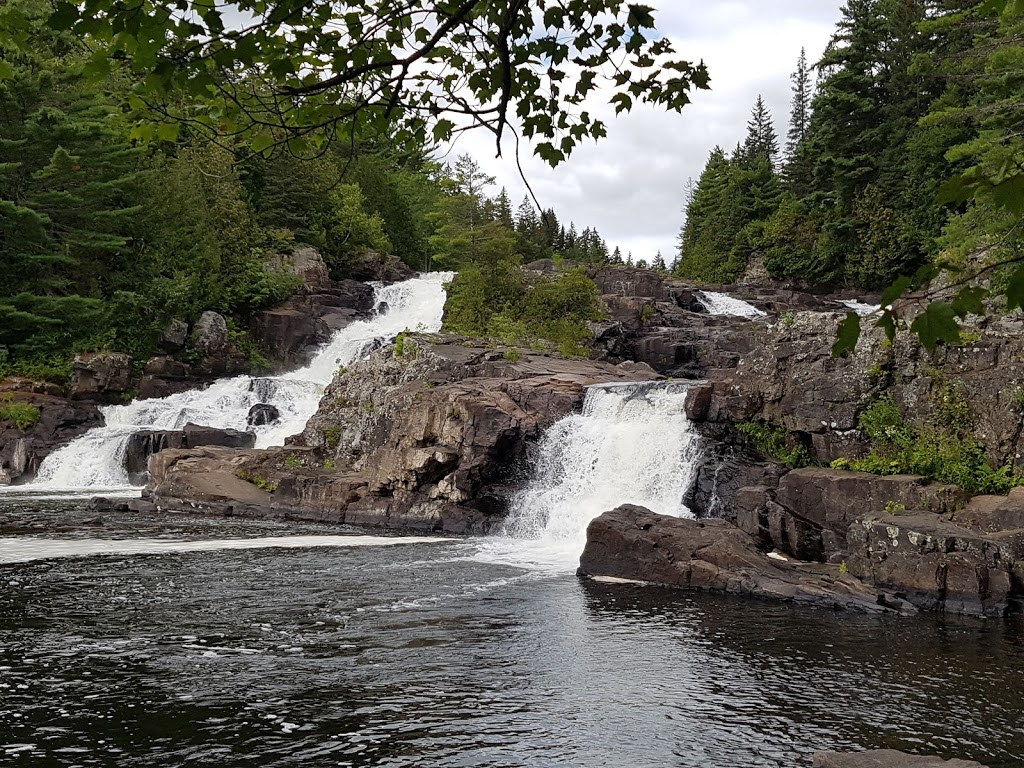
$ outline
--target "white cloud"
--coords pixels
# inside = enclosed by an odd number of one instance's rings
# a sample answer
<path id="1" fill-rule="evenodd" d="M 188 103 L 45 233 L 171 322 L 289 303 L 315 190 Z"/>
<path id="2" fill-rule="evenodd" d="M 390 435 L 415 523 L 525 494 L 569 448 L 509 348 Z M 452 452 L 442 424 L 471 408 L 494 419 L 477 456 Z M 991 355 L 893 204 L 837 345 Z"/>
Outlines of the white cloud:
<path id="1" fill-rule="evenodd" d="M 553 170 L 532 154 L 532 148 L 524 141 L 521 156 L 524 171 L 543 208 L 554 208 L 563 222 L 574 221 L 579 229 L 595 225 L 611 246 L 617 245 L 637 258 L 652 258 L 659 249 L 670 261 L 682 219 L 683 191 L 688 177 L 698 178 L 710 150 L 717 144 L 730 148 L 742 139 L 751 107 L 760 92 L 774 115 L 780 137 L 784 139 L 788 120 L 791 74 L 802 46 L 806 47 L 812 63 L 823 51 L 840 16 L 841 0 L 730 0 L 726 2 L 687 0 L 661 0 L 657 15 L 659 31 L 672 39 L 681 57 L 705 61 L 711 73 L 711 91 L 693 93 L 693 102 L 679 114 L 637 106 L 631 114 L 613 118 L 610 109 L 601 115 L 608 120 L 608 138 L 579 147 L 568 161 Z M 461 137 L 451 150 L 451 157 L 467 151 L 509 191 L 516 205 L 526 192 L 515 164 L 513 143 L 506 142 L 504 157 L 498 159 L 491 135 L 475 131 Z"/>

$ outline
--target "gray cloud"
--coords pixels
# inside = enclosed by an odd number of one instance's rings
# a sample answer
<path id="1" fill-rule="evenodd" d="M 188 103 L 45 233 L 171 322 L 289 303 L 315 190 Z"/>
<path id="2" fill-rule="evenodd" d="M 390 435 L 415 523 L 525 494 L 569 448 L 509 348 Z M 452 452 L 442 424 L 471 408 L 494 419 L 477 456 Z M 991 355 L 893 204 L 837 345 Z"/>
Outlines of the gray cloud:
<path id="1" fill-rule="evenodd" d="M 681 55 L 692 60 L 704 60 L 711 72 L 712 91 L 694 93 L 693 102 L 680 115 L 637 106 L 631 114 L 615 118 L 610 108 L 593 109 L 608 122 L 608 138 L 579 147 L 568 161 L 553 170 L 533 155 L 525 141 L 520 154 L 525 174 L 543 207 L 553 207 L 565 221 L 574 220 L 578 228 L 596 226 L 608 242 L 639 258 L 652 258 L 659 249 L 670 261 L 682 219 L 683 191 L 688 178 L 698 178 L 710 150 L 717 144 L 729 149 L 742 139 L 751 106 L 760 92 L 773 112 L 780 137 L 785 137 L 790 95 L 789 76 L 803 45 L 812 61 L 821 54 L 840 15 L 841 0 L 730 0 L 726 2 L 687 0 L 662 0 L 657 16 L 660 31 L 672 39 Z M 488 135 L 474 131 L 456 141 L 450 156 L 469 152 L 518 201 L 526 193 L 514 161 L 514 146 L 509 141 L 500 159 Z"/>

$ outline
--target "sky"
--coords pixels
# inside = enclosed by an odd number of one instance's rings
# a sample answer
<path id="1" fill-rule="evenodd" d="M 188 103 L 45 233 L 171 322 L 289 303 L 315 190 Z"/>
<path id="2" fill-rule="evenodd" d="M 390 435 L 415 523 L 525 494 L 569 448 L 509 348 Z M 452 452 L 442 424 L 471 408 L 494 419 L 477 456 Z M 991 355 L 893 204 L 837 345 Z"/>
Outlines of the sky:
<path id="1" fill-rule="evenodd" d="M 669 263 L 676 251 L 676 238 L 683 221 L 684 192 L 688 178 L 698 178 L 711 149 L 718 144 L 730 150 L 743 138 L 750 109 L 760 93 L 773 113 L 780 142 L 784 143 L 790 106 L 790 78 L 803 45 L 812 64 L 823 51 L 840 16 L 841 0 L 648 0 L 655 7 L 658 32 L 674 41 L 678 59 L 704 60 L 711 73 L 711 91 L 691 91 L 693 102 L 678 113 L 638 106 L 628 115 L 615 117 L 611 107 L 601 117 L 608 123 L 608 137 L 578 147 L 568 161 L 553 169 L 535 156 L 526 141 L 520 146 L 524 173 L 543 208 L 553 208 L 566 227 L 573 220 L 579 230 L 594 225 L 612 248 L 649 260 L 660 250 Z M 498 159 L 492 134 L 471 130 L 448 147 L 447 161 L 468 152 L 497 182 L 491 194 L 506 186 L 516 208 L 526 192 L 517 169 L 511 142 Z"/>

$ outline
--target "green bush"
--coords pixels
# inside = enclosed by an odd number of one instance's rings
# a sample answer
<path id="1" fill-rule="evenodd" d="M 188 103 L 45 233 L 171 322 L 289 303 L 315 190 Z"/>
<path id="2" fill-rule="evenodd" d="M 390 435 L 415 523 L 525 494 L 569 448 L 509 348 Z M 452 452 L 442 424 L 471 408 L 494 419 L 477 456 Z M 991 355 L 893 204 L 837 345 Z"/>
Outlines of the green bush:
<path id="1" fill-rule="evenodd" d="M 870 404 L 860 417 L 859 427 L 871 439 L 871 451 L 865 458 L 846 462 L 851 469 L 882 475 L 907 474 L 923 475 L 940 482 L 956 484 L 973 494 L 1006 494 L 1010 489 L 1024 484 L 1024 477 L 1008 465 L 993 467 L 986 458 L 984 449 L 974 437 L 973 418 L 965 394 L 958 384 L 941 389 L 935 411 L 929 419 L 916 427 L 907 423 L 900 410 L 887 395 Z"/>
<path id="2" fill-rule="evenodd" d="M 799 467 L 808 465 L 808 457 L 805 447 L 801 444 L 790 449 L 786 444 L 786 430 L 766 422 L 748 422 L 737 425 L 739 432 L 747 437 L 750 444 L 763 456 L 776 460 L 793 467 Z"/>
<path id="3" fill-rule="evenodd" d="M 13 401 L 9 396 L 0 401 L 0 422 L 11 422 L 17 429 L 24 431 L 37 423 L 42 415 L 39 408 L 29 403 Z"/>
<path id="4" fill-rule="evenodd" d="M 599 301 L 597 285 L 580 270 L 572 270 L 556 275 L 526 275 L 513 263 L 504 263 L 487 270 L 471 267 L 461 271 L 449 285 L 445 311 L 444 330 L 462 335 L 501 339 L 507 346 L 519 343 L 529 345 L 538 340 L 554 342 L 564 354 L 575 356 L 587 354 L 586 343 L 592 337 L 586 322 L 602 319 L 604 313 Z"/>
<path id="5" fill-rule="evenodd" d="M 324 444 L 329 448 L 333 450 L 339 445 L 341 436 L 341 428 L 333 425 L 326 427 L 323 431 Z"/>

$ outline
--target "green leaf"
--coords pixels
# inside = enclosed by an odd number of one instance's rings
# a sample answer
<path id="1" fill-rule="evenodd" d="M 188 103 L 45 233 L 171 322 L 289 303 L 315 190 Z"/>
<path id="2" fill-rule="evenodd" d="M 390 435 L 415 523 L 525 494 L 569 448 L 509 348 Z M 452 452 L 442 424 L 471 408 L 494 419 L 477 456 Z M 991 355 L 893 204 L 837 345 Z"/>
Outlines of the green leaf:
<path id="1" fill-rule="evenodd" d="M 61 2 L 56 4 L 54 12 L 51 14 L 47 23 L 54 29 L 59 31 L 70 30 L 80 17 L 79 9 L 75 5 L 65 2 Z"/>
<path id="2" fill-rule="evenodd" d="M 953 306 L 948 303 L 940 301 L 934 301 L 929 304 L 923 313 L 917 316 L 911 325 L 911 331 L 917 334 L 922 343 L 929 351 L 933 350 L 938 342 L 960 341 L 960 331 Z"/>
<path id="3" fill-rule="evenodd" d="M 432 133 L 435 141 L 440 142 L 445 142 L 450 140 L 455 125 L 452 121 L 445 119 L 440 119 L 434 125 Z"/>
<path id="4" fill-rule="evenodd" d="M 178 139 L 180 124 L 176 122 L 170 122 L 168 123 L 162 123 L 158 126 L 156 134 L 158 140 L 174 143 Z"/>
<path id="5" fill-rule="evenodd" d="M 912 281 L 909 277 L 904 276 L 899 278 L 884 290 L 881 300 L 882 307 L 888 307 L 905 293 L 910 286 Z"/>
<path id="6" fill-rule="evenodd" d="M 0 58 L 0 81 L 13 79 L 14 75 L 14 71 L 10 64 Z"/>
<path id="7" fill-rule="evenodd" d="M 861 324 L 860 315 L 855 312 L 849 312 L 845 319 L 841 321 L 838 327 L 837 339 L 832 348 L 832 353 L 833 357 L 839 357 L 848 352 L 853 352 L 857 345 L 861 332 Z"/>
<path id="8" fill-rule="evenodd" d="M 1008 309 L 1012 309 L 1020 307 L 1024 309 L 1024 265 L 1017 267 L 1011 275 L 1009 279 L 1006 291 Z"/>
<path id="9" fill-rule="evenodd" d="M 952 303 L 955 314 L 962 319 L 972 314 L 977 315 L 981 315 L 985 313 L 985 309 L 983 301 L 989 294 L 989 291 L 980 287 L 973 287 L 969 286 L 961 289 Z"/>
<path id="10" fill-rule="evenodd" d="M 252 138 L 251 148 L 254 153 L 260 153 L 262 152 L 274 144 L 274 138 L 268 133 L 261 133 Z"/>

